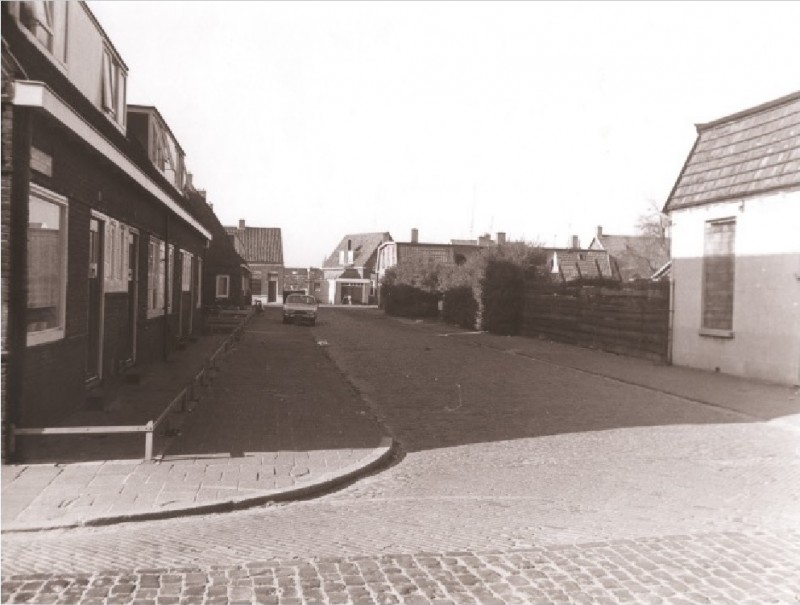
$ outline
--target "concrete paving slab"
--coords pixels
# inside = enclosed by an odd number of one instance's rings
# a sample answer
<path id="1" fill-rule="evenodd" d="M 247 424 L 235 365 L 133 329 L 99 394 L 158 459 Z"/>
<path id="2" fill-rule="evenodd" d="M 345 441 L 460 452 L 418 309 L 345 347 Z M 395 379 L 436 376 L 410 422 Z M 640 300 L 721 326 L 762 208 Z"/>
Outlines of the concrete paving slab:
<path id="1" fill-rule="evenodd" d="M 114 459 L 131 451 L 128 445 L 120 446 L 119 440 L 94 441 L 91 448 L 77 448 L 82 460 L 20 463 L 3 467 L 2 526 L 3 533 L 113 523 L 224 511 L 312 495 L 368 472 L 392 457 L 394 444 L 354 390 L 316 344 L 309 332 L 281 325 L 280 309 L 270 309 L 252 320 L 240 342 L 226 356 L 213 382 L 202 390 L 202 399 L 189 410 L 169 420 L 176 433 L 171 439 L 161 439 L 157 460 Z M 122 418 L 139 422 L 143 413 L 154 414 L 153 399 L 158 397 L 163 408 L 198 371 L 203 356 L 188 354 L 181 361 L 152 371 L 153 376 L 125 389 L 119 399 L 129 404 L 128 408 L 115 404 L 108 407 L 115 423 Z M 26 454 L 47 460 L 62 450 L 51 445 L 27 448 Z M 72 419 L 87 420 L 83 412 Z"/>

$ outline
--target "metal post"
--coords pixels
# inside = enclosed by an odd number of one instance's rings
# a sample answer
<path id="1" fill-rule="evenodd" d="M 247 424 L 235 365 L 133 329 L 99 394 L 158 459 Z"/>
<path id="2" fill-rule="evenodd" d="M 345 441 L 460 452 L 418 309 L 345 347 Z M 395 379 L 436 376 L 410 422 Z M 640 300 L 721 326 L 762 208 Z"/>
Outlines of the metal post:
<path id="1" fill-rule="evenodd" d="M 145 456 L 145 460 L 151 461 L 153 457 L 153 432 L 154 428 L 153 421 L 149 421 L 146 426 L 146 435 Z"/>

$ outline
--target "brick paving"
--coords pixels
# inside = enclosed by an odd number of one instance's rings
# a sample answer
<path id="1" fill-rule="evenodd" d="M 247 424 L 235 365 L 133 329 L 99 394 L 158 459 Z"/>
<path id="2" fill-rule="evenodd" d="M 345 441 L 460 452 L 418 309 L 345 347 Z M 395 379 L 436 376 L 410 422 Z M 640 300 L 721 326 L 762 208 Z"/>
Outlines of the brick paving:
<path id="1" fill-rule="evenodd" d="M 124 520 L 139 516 L 167 516 L 230 505 L 235 506 L 279 496 L 287 490 L 326 485 L 338 477 L 354 473 L 388 451 L 383 430 L 354 391 L 328 359 L 306 328 L 281 325 L 280 309 L 270 308 L 262 315 L 251 320 L 237 345 L 223 358 L 212 384 L 197 392 L 202 397 L 185 412 L 171 414 L 169 423 L 177 436 L 160 440 L 161 457 L 153 462 L 123 458 L 132 455 L 131 438 L 113 436 L 91 439 L 92 446 L 81 451 L 102 459 L 79 462 L 4 465 L 2 475 L 2 531 L 48 528 Z M 126 418 L 138 415 L 139 423 L 160 412 L 202 366 L 202 356 L 188 354 L 178 361 L 155 369 L 142 386 L 128 386 L 114 405 L 120 411 L 107 413 L 120 424 L 135 424 Z M 59 450 L 48 443 L 49 437 L 41 437 L 42 444 L 29 443 L 28 456 L 53 456 Z M 64 454 L 71 444 L 86 440 L 82 436 L 55 437 Z M 142 456 L 144 438 L 138 434 L 135 452 Z M 219 336 L 210 338 L 212 348 L 223 342 Z"/>
<path id="2" fill-rule="evenodd" d="M 3 603 L 56 603 L 88 605 L 136 604 L 141 605 L 256 603 L 282 605 L 312 604 L 461 605 L 522 604 L 651 604 L 788 605 L 800 602 L 800 541 L 797 534 L 779 535 L 730 533 L 669 536 L 653 539 L 625 540 L 500 552 L 463 551 L 256 561 L 241 565 L 217 565 L 201 568 L 147 568 L 68 575 L 46 573 L 10 576 L 2 582 Z"/>
<path id="3" fill-rule="evenodd" d="M 486 347 L 487 335 L 440 337 L 440 326 L 413 327 L 356 309 L 324 312 L 312 336 L 329 344 L 318 351 L 330 356 L 371 406 L 364 413 L 376 415 L 402 444 L 402 455 L 393 466 L 318 499 L 216 515 L 33 534 L 3 534 L 3 601 L 106 603 L 674 603 L 799 604 L 800 595 L 800 449 L 793 425 L 773 422 L 798 412 L 793 392 L 712 375 L 681 373 L 681 395 L 650 381 L 661 369 L 637 371 L 637 361 L 621 358 L 628 376 L 604 375 L 590 351 L 567 351 L 568 356 L 537 359 L 514 338 L 496 340 Z M 693 392 L 692 380 L 704 383 Z"/>

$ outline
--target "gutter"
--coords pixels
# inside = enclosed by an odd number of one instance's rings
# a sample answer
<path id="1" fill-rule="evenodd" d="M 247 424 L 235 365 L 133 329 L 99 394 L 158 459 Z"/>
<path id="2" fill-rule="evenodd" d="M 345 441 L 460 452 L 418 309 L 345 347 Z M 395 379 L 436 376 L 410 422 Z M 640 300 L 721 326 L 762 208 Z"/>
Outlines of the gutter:
<path id="1" fill-rule="evenodd" d="M 43 111 L 77 135 L 97 151 L 112 162 L 171 211 L 210 241 L 214 236 L 206 229 L 132 161 L 58 96 L 43 82 L 17 80 L 13 84 L 12 102 L 15 106 L 35 108 Z"/>

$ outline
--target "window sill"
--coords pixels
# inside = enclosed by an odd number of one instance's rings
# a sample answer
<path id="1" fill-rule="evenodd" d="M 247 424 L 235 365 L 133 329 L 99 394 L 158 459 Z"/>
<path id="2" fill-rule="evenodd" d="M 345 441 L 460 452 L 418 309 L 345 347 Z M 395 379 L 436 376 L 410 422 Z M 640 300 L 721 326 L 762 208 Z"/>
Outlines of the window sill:
<path id="1" fill-rule="evenodd" d="M 44 330 L 36 332 L 27 332 L 27 346 L 34 346 L 64 339 L 65 332 L 63 328 L 56 328 L 48 330 Z"/>
<path id="2" fill-rule="evenodd" d="M 715 338 L 728 339 L 734 339 L 734 331 L 732 330 L 711 329 L 707 328 L 701 328 L 699 332 L 700 336 Z"/>

